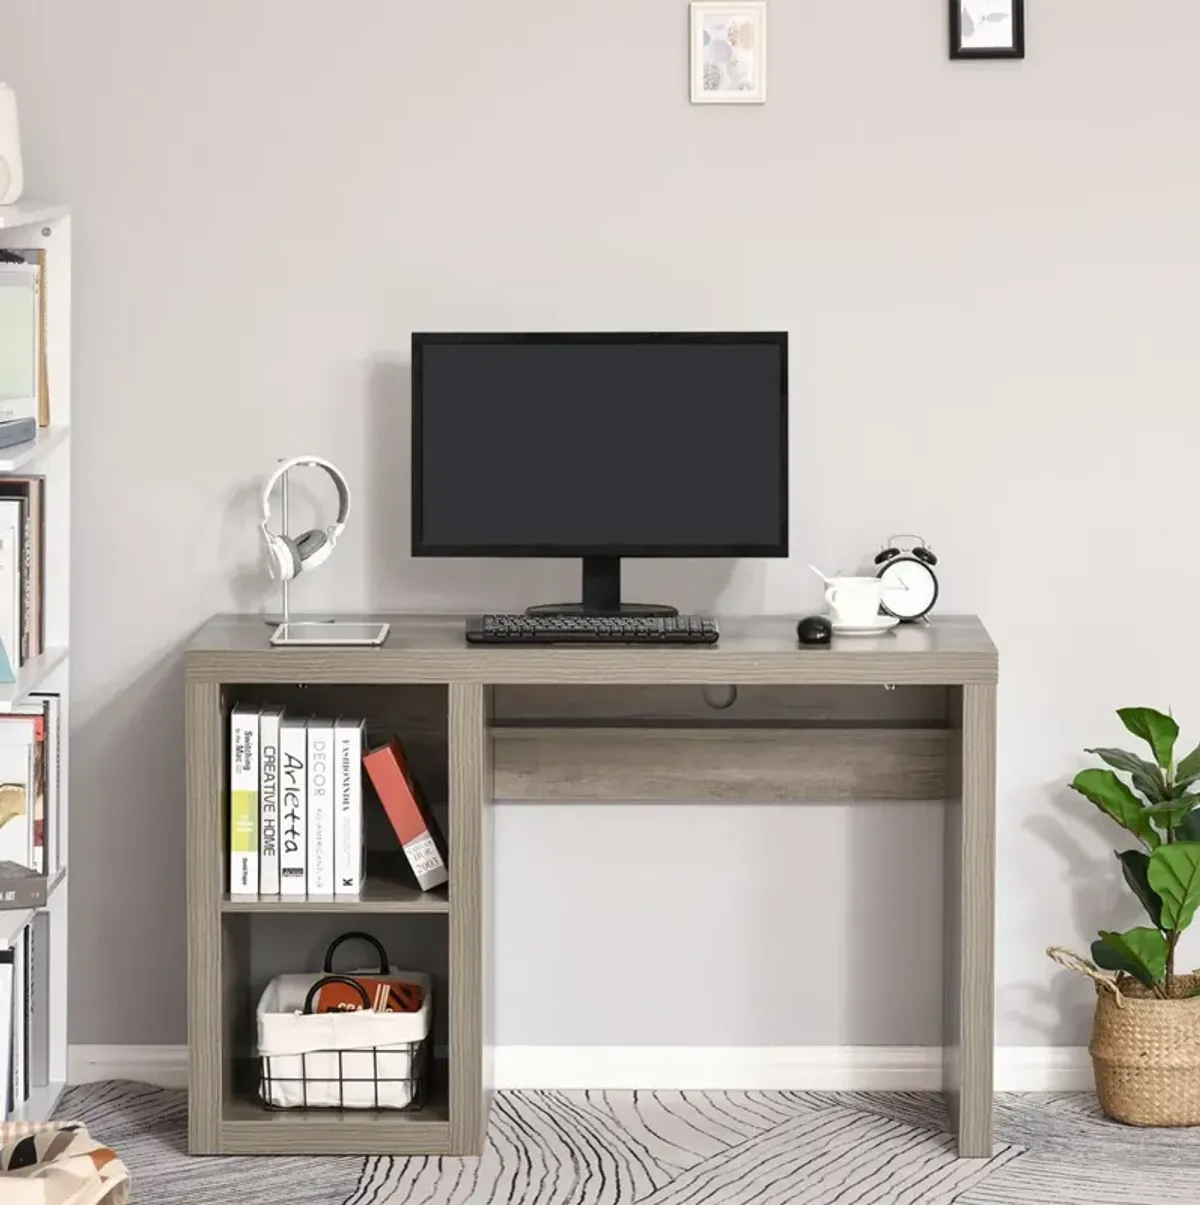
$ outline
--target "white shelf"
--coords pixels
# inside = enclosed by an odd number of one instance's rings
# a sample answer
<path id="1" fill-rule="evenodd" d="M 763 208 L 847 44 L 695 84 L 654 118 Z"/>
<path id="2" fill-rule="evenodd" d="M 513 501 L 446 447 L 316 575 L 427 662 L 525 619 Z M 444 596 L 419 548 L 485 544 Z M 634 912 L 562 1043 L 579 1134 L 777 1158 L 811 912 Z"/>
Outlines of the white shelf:
<path id="1" fill-rule="evenodd" d="M 14 228 L 39 224 L 56 220 L 67 215 L 70 209 L 66 205 L 28 200 L 22 200 L 13 204 L 0 206 L 0 229 Z"/>
<path id="2" fill-rule="evenodd" d="M 14 939 L 31 922 L 38 908 L 0 910 L 0 948 L 10 948 Z M 47 901 L 53 898 L 56 889 L 66 879 L 66 867 L 61 867 L 55 874 L 48 885 L 47 892 Z"/>
<path id="3" fill-rule="evenodd" d="M 15 472 L 39 460 L 65 441 L 69 435 L 69 428 L 64 426 L 51 426 L 40 429 L 34 440 L 0 449 L 0 473 L 8 473 Z"/>
<path id="4" fill-rule="evenodd" d="M 64 1083 L 60 1081 L 32 1088 L 29 1099 L 21 1105 L 14 1109 L 10 1120 L 26 1122 L 42 1122 L 48 1120 L 54 1110 L 65 1087 Z"/>
<path id="5" fill-rule="evenodd" d="M 8 713 L 31 693 L 39 689 L 44 680 L 66 660 L 69 651 L 64 647 L 54 647 L 33 658 L 16 670 L 16 679 L 14 683 L 0 684 L 0 713 Z"/>

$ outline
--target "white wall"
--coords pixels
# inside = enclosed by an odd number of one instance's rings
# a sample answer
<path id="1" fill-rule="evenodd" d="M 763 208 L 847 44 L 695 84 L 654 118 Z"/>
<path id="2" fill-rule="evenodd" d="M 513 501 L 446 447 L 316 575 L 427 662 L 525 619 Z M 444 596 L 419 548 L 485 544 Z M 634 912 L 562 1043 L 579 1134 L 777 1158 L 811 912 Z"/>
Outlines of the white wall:
<path id="1" fill-rule="evenodd" d="M 1063 789 L 1089 743 L 1117 743 L 1116 705 L 1169 704 L 1200 735 L 1193 600 L 1200 578 L 1195 546 L 1200 230 L 1195 124 L 1200 8 L 1188 0 L 1031 4 L 1024 64 L 950 64 L 943 3 L 772 1 L 771 97 L 765 108 L 693 108 L 687 102 L 684 0 L 396 3 L 392 0 L 0 1 L 0 73 L 21 96 L 31 188 L 76 205 L 75 774 L 72 1037 L 75 1042 L 179 1042 L 185 1038 L 181 643 L 212 611 L 255 608 L 263 598 L 253 523 L 255 483 L 280 454 L 320 450 L 346 468 L 363 502 L 333 564 L 296 591 L 311 607 L 505 607 L 572 593 L 576 565 L 413 562 L 407 558 L 407 346 L 413 328 L 788 328 L 792 341 L 792 559 L 788 562 L 635 567 L 630 591 L 728 611 L 809 611 L 818 597 L 807 563 L 850 564 L 896 529 L 924 532 L 943 557 L 946 609 L 982 613 L 1001 649 L 998 1036 L 1006 1044 L 1083 1042 L 1089 992 L 1051 971 L 1044 945 L 1085 942 L 1097 924 L 1136 921 L 1115 886 L 1108 834 Z M 500 1042 L 936 1042 L 938 820 L 926 809 L 643 808 L 627 893 L 610 906 L 611 865 L 628 864 L 628 809 L 508 808 L 498 822 Z M 596 973 L 646 977 L 638 1012 L 609 1013 Z M 744 1011 L 713 1006 L 712 975 L 773 988 Z"/>

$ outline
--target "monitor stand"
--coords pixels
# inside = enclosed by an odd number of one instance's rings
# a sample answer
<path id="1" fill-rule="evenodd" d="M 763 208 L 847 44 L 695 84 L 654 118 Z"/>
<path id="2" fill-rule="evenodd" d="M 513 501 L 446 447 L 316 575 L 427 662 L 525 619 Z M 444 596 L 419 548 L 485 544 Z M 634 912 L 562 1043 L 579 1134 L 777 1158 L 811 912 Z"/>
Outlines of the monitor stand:
<path id="1" fill-rule="evenodd" d="M 531 616 L 578 615 L 616 615 L 645 618 L 674 616 L 678 614 L 678 608 L 659 604 L 622 603 L 620 557 L 585 556 L 583 560 L 582 583 L 582 602 L 574 603 L 545 604 L 528 608 L 526 613 Z"/>

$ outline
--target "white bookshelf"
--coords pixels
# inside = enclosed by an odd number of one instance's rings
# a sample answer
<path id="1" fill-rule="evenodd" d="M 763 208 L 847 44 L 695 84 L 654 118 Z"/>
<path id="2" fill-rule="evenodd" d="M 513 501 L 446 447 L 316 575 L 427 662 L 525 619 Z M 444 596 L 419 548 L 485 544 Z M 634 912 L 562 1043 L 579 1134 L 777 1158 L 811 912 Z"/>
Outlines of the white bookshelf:
<path id="1" fill-rule="evenodd" d="M 50 839 L 60 852 L 61 867 L 50 883 L 45 913 L 48 956 L 39 957 L 35 974 L 43 976 L 40 998 L 49 1010 L 49 1043 L 45 1067 L 34 1066 L 31 1097 L 16 1113 L 17 1120 L 42 1121 L 52 1113 L 66 1080 L 68 1000 L 69 788 L 70 448 L 71 381 L 71 224 L 68 206 L 23 200 L 0 208 L 0 248 L 46 248 L 47 323 L 47 362 L 52 426 L 43 429 L 31 444 L 0 450 L 0 473 L 43 474 L 46 479 L 44 546 L 45 592 L 45 652 L 18 668 L 14 684 L 0 684 L 0 712 L 7 711 L 33 691 L 52 692 L 61 695 L 61 724 L 59 833 Z M 0 946 L 9 946 L 35 918 L 35 910 L 0 911 Z"/>

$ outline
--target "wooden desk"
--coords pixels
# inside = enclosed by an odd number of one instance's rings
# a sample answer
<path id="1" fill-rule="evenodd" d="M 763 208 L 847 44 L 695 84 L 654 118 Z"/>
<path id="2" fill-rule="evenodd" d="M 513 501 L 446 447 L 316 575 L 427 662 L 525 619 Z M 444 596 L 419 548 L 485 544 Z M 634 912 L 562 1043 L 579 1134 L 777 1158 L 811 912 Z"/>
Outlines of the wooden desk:
<path id="1" fill-rule="evenodd" d="M 992 1121 L 995 707 L 998 653 L 980 621 L 966 616 L 901 628 L 882 639 L 837 640 L 831 649 L 798 648 L 792 618 L 724 619 L 720 645 L 710 648 L 477 648 L 464 644 L 461 616 L 392 616 L 390 641 L 382 648 L 271 649 L 260 618 L 216 617 L 201 630 L 187 653 L 188 910 L 190 1148 L 193 1153 L 480 1153 L 491 1091 L 492 1026 L 491 813 L 494 800 L 946 800 L 944 1084 L 963 1156 L 990 1156 Z M 281 1113 L 263 1110 L 239 1081 L 236 1055 L 246 1050 L 253 1013 L 250 925 L 269 926 L 280 912 L 345 918 L 447 915 L 449 1068 L 427 1107 L 417 1114 Z M 430 798 L 448 800 L 452 875 L 448 895 L 425 897 L 397 883 L 374 882 L 361 901 L 249 901 L 227 897 L 227 712 L 241 701 L 278 703 L 305 714 L 359 714 L 400 735 Z M 700 687 L 735 683 L 739 700 L 725 712 L 708 707 Z"/>

